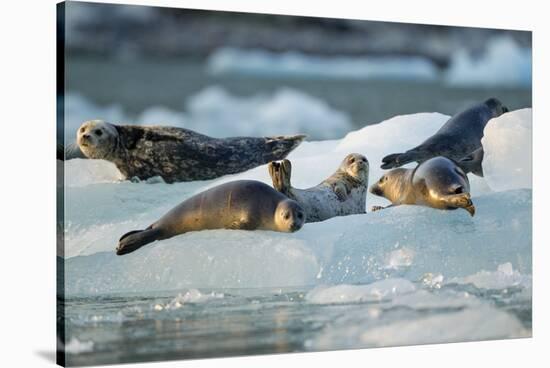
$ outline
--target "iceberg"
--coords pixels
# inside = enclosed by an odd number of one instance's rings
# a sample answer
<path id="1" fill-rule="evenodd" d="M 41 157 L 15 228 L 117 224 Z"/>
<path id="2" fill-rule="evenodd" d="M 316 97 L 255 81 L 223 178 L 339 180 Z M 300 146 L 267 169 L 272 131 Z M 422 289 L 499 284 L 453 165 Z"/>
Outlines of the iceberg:
<path id="1" fill-rule="evenodd" d="M 484 53 L 477 58 L 469 54 L 468 50 L 462 49 L 458 49 L 451 59 L 451 63 L 448 69 L 445 73 L 444 79 L 447 84 L 457 86 L 496 86 L 519 87 L 530 88 L 532 81 L 532 53 L 530 49 L 520 47 L 512 38 L 505 36 L 500 36 L 490 40 Z"/>
<path id="2" fill-rule="evenodd" d="M 510 189 L 490 188 L 484 179 L 471 176 L 473 201 L 478 209 L 474 218 L 464 211 L 442 211 L 420 206 L 401 206 L 366 214 L 335 218 L 319 223 L 306 224 L 300 231 L 291 234 L 263 231 L 219 230 L 192 232 L 149 245 L 133 253 L 121 257 L 115 256 L 114 250 L 121 235 L 131 230 L 145 228 L 174 206 L 195 193 L 226 181 L 248 178 L 270 183 L 266 165 L 245 172 L 208 181 L 171 184 L 121 181 L 110 163 L 99 160 L 71 160 L 64 163 L 67 176 L 65 191 L 65 285 L 67 294 L 94 294 L 198 288 L 240 288 L 369 284 L 388 279 L 402 279 L 414 282 L 425 279 L 427 274 L 436 275 L 434 285 L 478 274 L 482 271 L 498 269 L 512 280 L 524 280 L 515 273 L 528 277 L 532 273 L 531 234 L 532 193 L 530 188 L 514 186 Z M 332 173 L 346 154 L 353 151 L 365 154 L 370 160 L 370 182 L 377 180 L 382 172 L 378 166 L 383 155 L 414 146 L 434 133 L 449 117 L 435 112 L 401 116 L 349 133 L 343 139 L 305 142 L 289 155 L 293 165 L 293 186 L 304 187 L 315 185 Z M 355 292 L 350 301 L 368 297 L 373 285 Z M 387 200 L 368 194 L 367 206 L 387 204 Z M 525 111 L 519 110 L 504 115 L 519 121 L 529 118 Z M 495 166 L 499 168 L 510 157 L 497 156 Z M 501 140 L 501 136 L 489 134 L 484 138 L 491 143 Z M 407 283 L 398 281 L 395 287 L 407 289 Z M 481 274 L 472 279 L 474 283 L 486 276 Z"/>
<path id="3" fill-rule="evenodd" d="M 418 56 L 357 56 L 353 57 L 337 56 L 316 56 L 294 51 L 276 53 L 260 49 L 242 49 L 225 47 L 214 51 L 209 57 L 207 64 L 207 71 L 213 75 L 230 74 L 252 75 L 263 77 L 329 78 L 370 79 L 413 80 L 431 81 L 437 78 L 439 72 L 437 66 L 428 59 Z"/>
<path id="4" fill-rule="evenodd" d="M 484 151 L 484 157 L 482 165 L 487 183 L 491 189 L 497 191 L 524 188 L 532 188 L 532 109 L 523 109 L 506 114 L 494 119 L 490 120 L 484 130 L 484 136 L 481 141 Z"/>

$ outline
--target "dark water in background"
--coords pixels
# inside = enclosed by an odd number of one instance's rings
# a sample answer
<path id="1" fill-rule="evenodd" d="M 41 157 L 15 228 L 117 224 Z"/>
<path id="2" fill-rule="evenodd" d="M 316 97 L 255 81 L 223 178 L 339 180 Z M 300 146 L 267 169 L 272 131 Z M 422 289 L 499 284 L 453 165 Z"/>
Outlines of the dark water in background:
<path id="1" fill-rule="evenodd" d="M 207 74 L 204 61 L 183 59 L 161 60 L 135 60 L 130 61 L 118 60 L 87 59 L 72 57 L 67 60 L 66 90 L 70 92 L 78 92 L 100 105 L 121 104 L 130 114 L 136 114 L 153 105 L 161 105 L 178 110 L 182 110 L 186 99 L 208 86 L 219 85 L 235 95 L 248 96 L 262 92 L 271 92 L 284 86 L 299 90 L 323 100 L 332 107 L 350 115 L 356 128 L 379 122 L 397 115 L 421 112 L 437 112 L 452 115 L 471 104 L 479 102 L 489 97 L 497 97 L 512 110 L 532 106 L 531 89 L 504 87 L 450 87 L 438 82 L 391 81 L 373 80 L 272 78 L 258 78 L 232 75 L 214 76 Z"/>

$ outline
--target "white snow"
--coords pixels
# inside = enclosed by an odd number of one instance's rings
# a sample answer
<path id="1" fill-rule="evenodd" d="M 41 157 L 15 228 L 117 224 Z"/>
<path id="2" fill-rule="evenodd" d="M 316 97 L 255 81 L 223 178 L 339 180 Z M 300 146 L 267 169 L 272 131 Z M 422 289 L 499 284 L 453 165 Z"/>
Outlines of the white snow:
<path id="1" fill-rule="evenodd" d="M 316 56 L 293 51 L 289 52 L 277 53 L 259 49 L 220 48 L 211 54 L 207 63 L 207 70 L 214 75 L 233 73 L 237 74 L 270 77 L 327 78 L 374 79 L 392 79 L 433 80 L 438 77 L 438 69 L 430 60 L 420 57 L 395 57 L 358 56 L 354 57 Z"/>
<path id="2" fill-rule="evenodd" d="M 532 109 L 528 108 L 504 114 L 497 118 L 490 120 L 485 128 L 482 143 L 485 154 L 482 164 L 486 181 L 492 190 L 498 191 L 522 188 L 532 188 Z"/>
<path id="3" fill-rule="evenodd" d="M 298 232 L 291 234 L 262 231 L 215 230 L 189 233 L 149 245 L 129 255 L 118 257 L 113 254 L 120 236 L 130 230 L 143 229 L 186 198 L 206 188 L 229 180 L 254 179 L 270 183 L 266 165 L 242 173 L 205 182 L 166 184 L 132 183 L 120 180 L 108 162 L 100 161 L 70 160 L 65 163 L 66 173 L 71 173 L 65 191 L 65 264 L 67 293 L 100 293 L 122 291 L 148 291 L 174 289 L 232 287 L 273 287 L 314 285 L 365 284 L 389 278 L 397 278 L 416 281 L 428 274 L 443 275 L 444 281 L 476 274 L 482 270 L 493 270 L 500 264 L 510 263 L 522 276 L 531 274 L 531 189 L 520 189 L 498 192 L 488 192 L 483 178 L 472 183 L 472 193 L 477 212 L 473 218 L 463 210 L 443 211 L 417 206 L 402 206 L 368 214 L 334 218 L 321 223 L 307 224 Z M 289 155 L 293 165 L 293 186 L 304 187 L 315 185 L 334 171 L 347 153 L 354 152 L 365 154 L 371 163 L 370 183 L 376 181 L 383 172 L 378 168 L 382 157 L 388 153 L 399 152 L 418 144 L 439 128 L 449 117 L 436 113 L 422 113 L 395 117 L 384 122 L 352 132 L 340 140 L 305 142 Z M 367 205 L 385 205 L 388 201 L 368 194 Z M 525 112 L 515 111 L 504 115 L 521 119 Z M 361 299 L 363 290 L 348 297 Z M 431 283 L 441 286 L 443 279 Z"/>
<path id="4" fill-rule="evenodd" d="M 509 86 L 530 88 L 532 77 L 532 55 L 531 50 L 520 46 L 511 38 L 506 36 L 496 37 L 489 41 L 487 48 L 482 55 L 473 56 L 464 49 L 458 49 L 451 59 L 451 64 L 445 74 L 446 83 L 458 86 L 468 86 L 472 85 L 483 86 Z"/>

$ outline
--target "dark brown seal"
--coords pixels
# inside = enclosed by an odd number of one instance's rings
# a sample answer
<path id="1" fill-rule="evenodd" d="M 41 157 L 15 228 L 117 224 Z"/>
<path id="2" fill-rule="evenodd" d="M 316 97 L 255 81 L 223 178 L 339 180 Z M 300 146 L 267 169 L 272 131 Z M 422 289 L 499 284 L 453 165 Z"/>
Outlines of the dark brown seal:
<path id="1" fill-rule="evenodd" d="M 439 156 L 428 160 L 420 164 L 414 169 L 397 168 L 383 175 L 380 180 L 371 186 L 370 190 L 373 194 L 384 197 L 393 203 L 389 206 L 405 204 L 422 205 L 439 209 L 451 209 L 464 208 L 473 217 L 476 209 L 471 200 L 469 180 L 463 170 L 450 159 Z M 383 208 L 375 206 L 373 211 Z"/>
<path id="2" fill-rule="evenodd" d="M 337 216 L 366 213 L 366 197 L 368 190 L 369 163 L 366 157 L 360 154 L 353 153 L 346 156 L 335 173 L 316 186 L 306 189 L 298 189 L 291 186 L 291 162 L 285 159 L 281 162 L 272 162 L 267 166 L 275 189 L 297 202 L 305 210 L 307 222 L 318 222 Z"/>
<path id="3" fill-rule="evenodd" d="M 141 180 L 159 176 L 169 183 L 184 181 L 203 180 L 211 179 L 225 175 L 239 173 L 271 161 L 283 159 L 303 141 L 304 135 L 269 137 L 239 137 L 219 139 L 206 136 L 186 129 L 173 127 L 150 126 L 115 125 L 99 120 L 84 122 L 77 133 L 77 142 L 82 153 L 89 158 L 109 160 L 114 163 L 126 179 L 137 178 Z"/>
<path id="4" fill-rule="evenodd" d="M 403 153 L 391 154 L 383 158 L 381 168 L 386 169 L 399 167 L 411 162 L 416 162 L 420 163 L 434 157 L 443 156 L 454 160 L 467 172 L 472 172 L 477 175 L 483 176 L 481 165 L 482 151 L 478 151 L 481 147 L 481 140 L 485 126 L 490 119 L 497 117 L 509 111 L 497 98 L 491 98 L 480 104 L 477 104 L 459 113 L 446 122 L 436 133 L 421 144 Z M 464 166 L 460 163 L 464 159 Z"/>
<path id="5" fill-rule="evenodd" d="M 127 254 L 153 241 L 166 239 L 186 232 L 213 229 L 271 230 L 281 232 L 293 232 L 299 230 L 305 222 L 305 214 L 299 204 L 283 195 L 264 183 L 250 180 L 241 180 L 222 184 L 200 193 L 186 200 L 171 210 L 160 219 L 144 230 L 132 231 L 121 237 L 117 249 L 117 255 Z"/>

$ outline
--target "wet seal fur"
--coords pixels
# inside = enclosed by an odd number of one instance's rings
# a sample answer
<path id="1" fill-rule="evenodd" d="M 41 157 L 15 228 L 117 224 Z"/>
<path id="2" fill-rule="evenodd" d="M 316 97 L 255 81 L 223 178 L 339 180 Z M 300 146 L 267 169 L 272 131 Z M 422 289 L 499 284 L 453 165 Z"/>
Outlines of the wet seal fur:
<path id="1" fill-rule="evenodd" d="M 167 183 L 213 179 L 224 175 L 239 173 L 272 161 L 283 159 L 304 140 L 305 135 L 266 137 L 238 137 L 218 139 L 206 136 L 186 129 L 173 127 L 150 126 L 115 125 L 99 120 L 92 120 L 82 124 L 77 133 L 77 142 L 80 149 L 87 158 L 104 159 L 114 163 L 127 180 L 135 178 L 143 180 L 160 175 Z"/>
<path id="2" fill-rule="evenodd" d="M 366 212 L 366 197 L 368 190 L 369 163 L 365 156 L 355 153 L 346 156 L 335 173 L 316 186 L 306 189 L 298 189 L 291 186 L 291 162 L 285 159 L 281 162 L 272 162 L 267 166 L 275 189 L 294 200 L 305 210 L 307 222 L 319 222 L 337 216 L 343 216 L 355 214 L 361 214 Z"/>
<path id="3" fill-rule="evenodd" d="M 384 197 L 393 202 L 389 207 L 404 204 L 421 205 L 439 209 L 453 209 L 462 208 L 469 212 L 472 217 L 475 213 L 475 207 L 471 200 L 469 181 L 464 171 L 454 162 L 447 158 L 439 156 L 428 160 L 420 164 L 414 169 L 397 168 L 383 175 L 380 180 L 371 186 L 370 192 L 376 195 Z M 376 206 L 371 209 L 375 211 L 385 207 Z"/>
<path id="4" fill-rule="evenodd" d="M 283 195 L 264 183 L 250 180 L 240 180 L 225 183 L 202 192 L 184 201 L 144 230 L 131 231 L 120 238 L 116 253 L 122 255 L 129 253 L 153 241 L 167 239 L 186 232 L 213 229 L 232 229 L 253 230 L 257 229 L 284 232 L 293 232 L 301 229 L 305 221 L 305 213 L 299 204 Z"/>
<path id="5" fill-rule="evenodd" d="M 433 157 L 442 156 L 452 159 L 460 165 L 466 173 L 471 172 L 479 176 L 483 176 L 481 164 L 483 154 L 481 140 L 485 126 L 489 120 L 509 111 L 497 98 L 491 98 L 480 104 L 477 104 L 459 113 L 446 122 L 436 133 L 421 144 L 403 153 L 390 154 L 382 159 L 381 169 L 389 169 L 399 167 L 411 162 L 421 163 Z"/>

